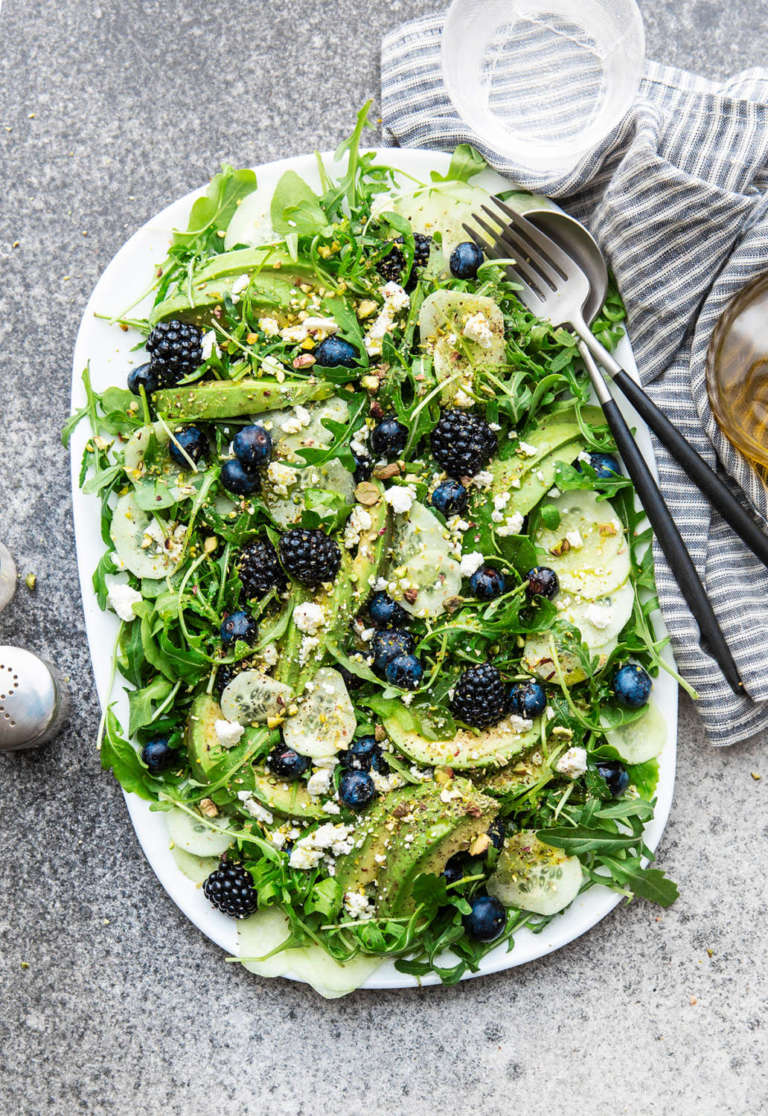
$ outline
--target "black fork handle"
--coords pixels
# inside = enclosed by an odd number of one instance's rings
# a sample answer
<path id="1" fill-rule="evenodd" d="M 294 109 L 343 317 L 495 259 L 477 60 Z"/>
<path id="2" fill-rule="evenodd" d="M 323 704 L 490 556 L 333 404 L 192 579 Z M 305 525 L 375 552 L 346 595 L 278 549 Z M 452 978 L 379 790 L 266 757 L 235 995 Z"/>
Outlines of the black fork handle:
<path id="1" fill-rule="evenodd" d="M 618 363 L 585 326 L 586 333 L 575 327 L 595 358 L 607 371 L 615 384 L 699 489 L 710 501 L 712 505 L 763 564 L 768 568 L 768 536 L 741 505 L 725 483 L 710 467 L 667 417 L 652 401 L 642 388 Z"/>
<path id="2" fill-rule="evenodd" d="M 692 560 L 664 499 L 615 401 L 610 399 L 600 403 L 628 473 L 634 484 L 651 526 L 686 601 L 699 626 L 702 648 L 715 659 L 734 693 L 742 697 L 745 691 L 739 672 Z"/>

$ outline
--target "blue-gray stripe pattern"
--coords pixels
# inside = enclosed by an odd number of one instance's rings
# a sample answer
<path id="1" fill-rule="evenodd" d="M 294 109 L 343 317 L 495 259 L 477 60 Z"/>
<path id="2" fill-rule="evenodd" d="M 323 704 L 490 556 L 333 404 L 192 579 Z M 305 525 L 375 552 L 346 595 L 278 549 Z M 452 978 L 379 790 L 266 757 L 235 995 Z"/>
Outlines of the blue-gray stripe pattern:
<path id="1" fill-rule="evenodd" d="M 607 256 L 628 310 L 630 331 L 641 378 L 651 396 L 712 466 L 719 466 L 764 527 L 768 518 L 768 491 L 758 474 L 721 434 L 709 409 L 705 383 L 705 354 L 714 325 L 731 297 L 768 264 L 768 70 L 754 68 L 719 83 L 649 61 L 635 108 L 603 145 L 568 174 L 554 179 L 532 173 L 487 148 L 458 117 L 443 87 L 440 65 L 441 14 L 409 22 L 385 37 L 382 49 L 382 105 L 385 137 L 398 145 L 448 150 L 460 142 L 473 142 L 493 167 L 522 187 L 563 199 L 565 207 L 588 224 Z M 701 497 L 663 447 L 655 443 L 661 486 L 703 580 L 745 682 L 748 697 L 735 697 L 712 660 L 699 648 L 697 628 L 661 552 L 654 550 L 659 597 L 680 669 L 699 694 L 699 708 L 712 744 L 726 745 L 768 729 L 768 572 Z"/>

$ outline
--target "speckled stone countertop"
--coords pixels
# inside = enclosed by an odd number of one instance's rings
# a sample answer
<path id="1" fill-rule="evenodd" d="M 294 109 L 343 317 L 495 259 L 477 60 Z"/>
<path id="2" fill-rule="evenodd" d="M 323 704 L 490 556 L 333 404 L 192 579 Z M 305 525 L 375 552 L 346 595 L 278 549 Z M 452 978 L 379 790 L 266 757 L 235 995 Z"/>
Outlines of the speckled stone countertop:
<path id="1" fill-rule="evenodd" d="M 681 900 L 663 915 L 642 902 L 616 911 L 588 935 L 536 964 L 448 989 L 358 994 L 327 1003 L 304 987 L 259 979 L 231 965 L 175 908 L 140 855 L 118 787 L 100 771 L 93 743 L 98 714 L 84 634 L 73 546 L 67 457 L 57 437 L 68 408 L 72 347 L 84 303 L 99 274 L 128 235 L 170 201 L 206 180 L 223 160 L 246 164 L 335 144 L 348 132 L 357 106 L 377 91 L 379 38 L 393 24 L 436 7 L 434 0 L 246 2 L 233 0 L 5 0 L 0 17 L 0 327 L 2 400 L 0 532 L 24 573 L 38 574 L 34 594 L 21 583 L 15 602 L 0 617 L 0 642 L 19 642 L 56 661 L 72 679 L 74 710 L 69 730 L 39 754 L 0 757 L 0 1111 L 10 1113 L 254 1113 L 264 1116 L 466 1113 L 495 1114 L 756 1114 L 768 1112 L 766 1040 L 768 998 L 765 867 L 768 765 L 761 740 L 718 752 L 708 749 L 691 703 L 681 703 L 679 776 L 672 816 L 659 851 L 660 864 L 681 884 Z M 641 0 L 650 57 L 716 75 L 764 62 L 768 9 L 760 0 Z"/>

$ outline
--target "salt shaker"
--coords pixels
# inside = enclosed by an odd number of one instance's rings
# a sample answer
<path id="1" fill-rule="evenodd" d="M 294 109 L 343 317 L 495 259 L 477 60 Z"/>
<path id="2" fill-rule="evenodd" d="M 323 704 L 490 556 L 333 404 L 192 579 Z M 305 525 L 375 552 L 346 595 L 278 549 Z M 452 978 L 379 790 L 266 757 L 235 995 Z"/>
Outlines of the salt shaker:
<path id="1" fill-rule="evenodd" d="M 31 652 L 14 646 L 0 646 L 0 753 L 36 748 L 56 736 L 65 723 L 69 708 L 69 694 L 60 672 Z"/>
<path id="2" fill-rule="evenodd" d="M 17 570 L 10 551 L 0 542 L 0 611 L 2 611 L 14 596 L 17 579 Z"/>

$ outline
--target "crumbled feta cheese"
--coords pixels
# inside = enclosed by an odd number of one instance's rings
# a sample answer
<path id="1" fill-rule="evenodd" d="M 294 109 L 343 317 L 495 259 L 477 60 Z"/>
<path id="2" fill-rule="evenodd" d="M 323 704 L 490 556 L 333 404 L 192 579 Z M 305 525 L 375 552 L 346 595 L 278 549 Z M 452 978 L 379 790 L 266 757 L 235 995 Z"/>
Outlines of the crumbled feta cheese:
<path id="1" fill-rule="evenodd" d="M 238 295 L 249 286 L 250 278 L 248 274 L 243 274 L 234 280 L 232 284 L 231 293 L 234 296 Z"/>
<path id="2" fill-rule="evenodd" d="M 583 450 L 578 453 L 577 458 L 579 462 L 590 464 L 591 462 L 591 457 L 589 453 Z"/>
<path id="3" fill-rule="evenodd" d="M 347 892 L 344 896 L 344 907 L 352 919 L 365 920 L 372 918 L 374 913 L 368 898 L 362 892 L 357 891 L 353 892 Z"/>
<path id="4" fill-rule="evenodd" d="M 489 423 L 489 428 L 493 431 L 498 433 L 501 429 L 500 424 L 493 422 Z"/>
<path id="5" fill-rule="evenodd" d="M 481 470 L 472 477 L 470 483 L 479 489 L 487 489 L 492 485 L 494 478 L 493 473 L 489 470 Z"/>
<path id="6" fill-rule="evenodd" d="M 343 540 L 345 548 L 351 550 L 359 543 L 360 539 L 361 533 L 370 529 L 372 525 L 372 518 L 368 511 L 360 505 L 355 505 L 351 514 L 345 526 Z"/>
<path id="7" fill-rule="evenodd" d="M 274 317 L 266 316 L 258 319 L 258 327 L 266 336 L 270 337 L 278 335 L 280 331 L 280 327 L 278 321 Z"/>
<path id="8" fill-rule="evenodd" d="M 483 312 L 477 312 L 467 318 L 462 331 L 464 337 L 473 342 L 483 349 L 489 349 L 493 344 L 494 336 L 487 317 Z"/>
<path id="9" fill-rule="evenodd" d="M 410 297 L 400 285 L 394 282 L 389 282 L 380 290 L 385 302 L 376 320 L 371 327 L 365 337 L 365 344 L 366 350 L 370 356 L 380 355 L 382 351 L 382 343 L 385 335 L 391 331 L 394 325 L 396 315 L 410 305 Z"/>
<path id="10" fill-rule="evenodd" d="M 609 626 L 613 618 L 614 610 L 610 605 L 602 605 L 595 603 L 591 603 L 584 612 L 585 620 L 595 628 L 599 630 L 604 630 Z"/>
<path id="11" fill-rule="evenodd" d="M 376 592 L 381 592 L 387 590 L 388 583 L 387 578 L 379 577 L 375 579 L 372 585 L 372 589 Z"/>
<path id="12" fill-rule="evenodd" d="M 469 408 L 473 406 L 475 401 L 464 389 L 460 387 L 457 390 L 454 396 L 453 403 L 456 407 L 463 408 Z"/>
<path id="13" fill-rule="evenodd" d="M 566 533 L 565 538 L 572 550 L 573 549 L 579 549 L 583 548 L 584 544 L 583 538 L 578 530 L 573 530 Z"/>
<path id="14" fill-rule="evenodd" d="M 506 718 L 506 723 L 511 730 L 517 733 L 524 733 L 530 730 L 533 724 L 533 720 L 515 714 L 511 714 Z"/>
<path id="15" fill-rule="evenodd" d="M 505 537 L 520 534 L 524 522 L 524 518 L 520 513 L 516 512 L 506 518 L 505 523 L 496 529 L 496 533 L 501 537 Z"/>
<path id="16" fill-rule="evenodd" d="M 442 802 L 448 804 L 453 800 L 461 797 L 461 791 L 455 788 L 445 787 L 440 793 L 440 798 Z"/>
<path id="17" fill-rule="evenodd" d="M 250 791 L 241 791 L 236 794 L 246 811 L 255 819 L 266 824 L 272 824 L 274 819 L 273 814 L 260 803 Z"/>
<path id="18" fill-rule="evenodd" d="M 216 357 L 220 355 L 220 351 L 216 341 L 216 335 L 214 330 L 209 330 L 204 333 L 201 339 L 201 348 L 203 361 L 210 359 L 211 355 L 215 353 Z"/>
<path id="19" fill-rule="evenodd" d="M 526 457 L 532 457 L 536 455 L 538 451 L 536 447 L 524 441 L 520 441 L 517 448 L 517 452 Z"/>
<path id="20" fill-rule="evenodd" d="M 587 769 L 587 754 L 585 749 L 581 747 L 574 747 L 567 750 L 556 763 L 556 771 L 570 779 L 576 779 L 585 773 Z"/>
<path id="21" fill-rule="evenodd" d="M 133 604 L 137 604 L 142 600 L 141 593 L 124 583 L 114 582 L 109 586 L 107 600 L 109 605 L 122 621 L 127 622 L 134 620 Z"/>
<path id="22" fill-rule="evenodd" d="M 304 665 L 308 660 L 313 651 L 320 645 L 320 639 L 318 636 L 308 635 L 304 635 L 299 650 L 298 658 L 300 665 Z"/>
<path id="23" fill-rule="evenodd" d="M 288 489 L 296 483 L 298 479 L 298 471 L 288 466 L 276 461 L 271 461 L 267 468 L 267 477 L 268 481 L 273 488 L 276 495 L 284 497 L 288 496 Z"/>
<path id="24" fill-rule="evenodd" d="M 307 782 L 306 787 L 309 794 L 313 796 L 320 796 L 327 793 L 331 784 L 332 773 L 330 769 L 326 768 L 322 768 L 313 772 Z"/>
<path id="25" fill-rule="evenodd" d="M 274 644 L 270 644 L 262 649 L 261 655 L 265 665 L 270 666 L 276 665 L 278 658 L 278 651 Z"/>
<path id="26" fill-rule="evenodd" d="M 558 498 L 561 494 L 559 489 L 557 486 L 553 486 L 547 493 L 547 496 L 552 499 Z"/>
<path id="27" fill-rule="evenodd" d="M 353 844 L 350 838 L 354 828 L 341 824 L 325 823 L 311 833 L 297 841 L 292 851 L 289 863 L 291 867 L 303 869 L 315 867 L 329 850 L 336 856 L 344 855 L 352 850 Z"/>
<path id="28" fill-rule="evenodd" d="M 397 788 L 403 784 L 403 780 L 396 772 L 388 775 L 383 775 L 372 769 L 369 773 L 378 794 L 385 794 L 392 790 Z"/>
<path id="29" fill-rule="evenodd" d="M 285 377 L 285 371 L 280 361 L 275 357 L 271 355 L 267 355 L 261 362 L 260 369 L 265 375 L 272 376 L 280 382 L 284 381 Z"/>
<path id="30" fill-rule="evenodd" d="M 385 500 L 392 508 L 396 514 L 405 514 L 409 512 L 416 496 L 415 490 L 410 485 L 403 485 L 399 486 L 393 486 L 386 490 L 384 494 Z"/>
<path id="31" fill-rule="evenodd" d="M 304 407 L 300 405 L 296 407 L 291 415 L 281 423 L 281 431 L 285 434 L 294 434 L 309 426 L 311 421 L 311 416 L 308 410 Z"/>
<path id="32" fill-rule="evenodd" d="M 340 807 L 336 802 L 329 800 L 323 804 L 323 809 L 324 813 L 337 815 L 341 812 Z"/>
<path id="33" fill-rule="evenodd" d="M 498 494 L 493 497 L 493 505 L 496 510 L 503 510 L 511 498 L 511 494 L 507 492 Z"/>
<path id="34" fill-rule="evenodd" d="M 216 719 L 214 726 L 215 733 L 219 744 L 225 748 L 232 748 L 239 742 L 245 730 L 243 726 L 237 722 L 226 720 L 228 719 Z"/>
<path id="35" fill-rule="evenodd" d="M 325 609 L 320 605 L 311 601 L 298 604 L 293 610 L 293 620 L 297 628 L 302 632 L 313 635 L 320 629 L 325 620 Z"/>
<path id="36" fill-rule="evenodd" d="M 484 557 L 481 552 L 472 552 L 462 556 L 460 566 L 461 576 L 466 578 L 470 577 L 483 565 Z"/>

